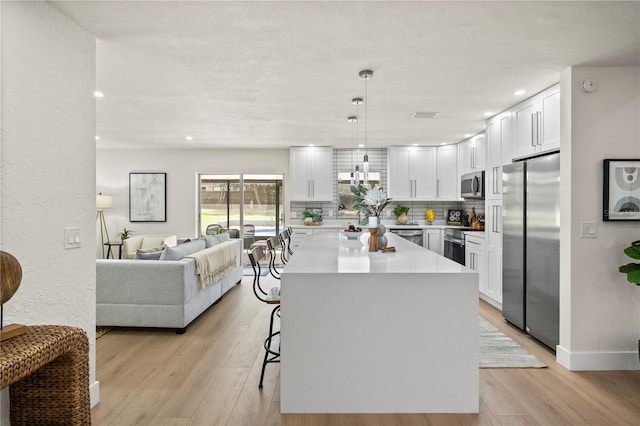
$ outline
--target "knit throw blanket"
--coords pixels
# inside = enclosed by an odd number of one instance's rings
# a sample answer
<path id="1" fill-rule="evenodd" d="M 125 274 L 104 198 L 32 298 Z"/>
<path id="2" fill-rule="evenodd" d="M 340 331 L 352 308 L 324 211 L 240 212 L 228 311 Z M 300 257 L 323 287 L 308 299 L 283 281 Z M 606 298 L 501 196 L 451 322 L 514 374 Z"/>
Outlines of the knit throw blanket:
<path id="1" fill-rule="evenodd" d="M 198 274 L 200 283 L 202 288 L 212 284 L 220 280 L 234 269 L 237 264 L 237 259 L 235 245 L 235 241 L 225 241 L 214 246 L 184 257 L 189 258 L 193 258 L 196 265 L 196 273 Z"/>

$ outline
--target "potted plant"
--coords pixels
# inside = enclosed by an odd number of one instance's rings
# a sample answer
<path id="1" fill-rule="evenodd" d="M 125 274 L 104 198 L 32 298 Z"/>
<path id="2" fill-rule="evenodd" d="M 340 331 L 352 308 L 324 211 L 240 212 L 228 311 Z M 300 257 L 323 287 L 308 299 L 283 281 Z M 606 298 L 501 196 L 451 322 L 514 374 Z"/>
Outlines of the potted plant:
<path id="1" fill-rule="evenodd" d="M 408 217 L 407 214 L 410 208 L 406 206 L 399 204 L 394 208 L 393 212 L 397 219 L 397 224 L 405 225 L 408 221 Z"/>
<path id="2" fill-rule="evenodd" d="M 627 274 L 627 281 L 640 287 L 640 263 L 635 263 L 630 263 L 623 265 L 619 266 L 619 272 Z M 640 260 L 640 240 L 632 242 L 630 246 L 624 249 L 624 253 L 629 257 L 636 260 Z M 638 341 L 639 358 L 640 356 L 640 338 Z"/>
<path id="3" fill-rule="evenodd" d="M 303 220 L 304 225 L 310 226 L 311 225 L 315 225 L 317 226 L 322 225 L 322 216 L 320 212 L 320 211 L 310 209 L 306 209 L 302 214 Z"/>
<path id="4" fill-rule="evenodd" d="M 619 272 L 627 274 L 627 278 L 628 282 L 633 283 L 640 286 L 640 263 L 629 263 L 619 267 Z M 624 249 L 624 253 L 629 257 L 636 260 L 640 260 L 640 240 L 632 242 L 630 246 Z"/>
<path id="5" fill-rule="evenodd" d="M 117 236 L 119 236 L 122 241 L 123 241 L 129 238 L 134 231 L 130 230 L 127 230 L 126 227 L 124 227 L 122 232 L 118 233 Z"/>

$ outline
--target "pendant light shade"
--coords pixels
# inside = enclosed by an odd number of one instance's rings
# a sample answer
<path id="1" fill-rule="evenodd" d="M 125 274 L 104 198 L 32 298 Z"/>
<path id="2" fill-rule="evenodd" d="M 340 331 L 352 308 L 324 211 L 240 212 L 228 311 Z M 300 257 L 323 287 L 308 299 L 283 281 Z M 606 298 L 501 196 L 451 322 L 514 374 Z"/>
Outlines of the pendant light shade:
<path id="1" fill-rule="evenodd" d="M 351 144 L 352 148 L 351 157 L 351 166 L 350 181 L 350 185 L 355 186 L 359 185 L 359 177 L 357 173 L 357 165 L 355 170 L 354 167 L 354 151 L 353 147 L 354 143 L 354 128 L 357 121 L 357 116 L 350 116 L 346 119 L 351 123 L 352 127 Z"/>
<path id="2" fill-rule="evenodd" d="M 369 70 L 363 70 L 359 72 L 359 77 L 365 81 L 365 97 L 364 97 L 366 101 L 365 106 L 365 151 L 363 167 L 363 180 L 364 184 L 369 184 L 369 171 L 368 144 L 368 133 L 367 129 L 368 119 L 368 102 L 369 104 L 367 81 L 373 77 L 373 71 Z"/>
<path id="3" fill-rule="evenodd" d="M 357 122 L 355 127 L 356 131 L 356 145 L 358 144 L 359 134 L 359 123 L 358 125 L 357 120 L 359 109 L 359 105 L 363 103 L 363 98 L 356 97 L 352 99 L 352 103 L 356 106 L 356 114 L 354 122 Z M 353 185 L 356 186 L 360 185 L 360 168 L 358 163 L 356 161 L 355 165 L 355 169 L 353 173 L 354 174 Z M 353 158 L 353 153 L 355 149 L 352 146 L 352 156 Z"/>

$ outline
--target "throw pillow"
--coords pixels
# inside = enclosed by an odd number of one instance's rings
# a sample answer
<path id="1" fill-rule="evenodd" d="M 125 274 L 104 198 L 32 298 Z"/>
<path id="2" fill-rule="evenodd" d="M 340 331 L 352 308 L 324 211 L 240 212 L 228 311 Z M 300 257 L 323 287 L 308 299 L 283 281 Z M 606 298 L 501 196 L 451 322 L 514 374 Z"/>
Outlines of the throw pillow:
<path id="1" fill-rule="evenodd" d="M 164 250 L 162 256 L 161 254 L 160 260 L 180 260 L 185 256 L 196 252 L 202 250 L 206 248 L 205 241 L 203 240 L 196 240 L 181 244 L 174 247 L 168 247 Z"/>
<path id="2" fill-rule="evenodd" d="M 230 234 L 225 232 L 220 234 L 210 235 L 205 236 L 204 239 L 206 244 L 206 248 L 209 248 L 214 246 L 222 242 L 227 241 L 230 239 Z"/>
<path id="3" fill-rule="evenodd" d="M 158 260 L 166 246 L 162 245 L 161 246 L 149 248 L 150 249 L 137 249 L 134 259 L 147 260 Z"/>
<path id="4" fill-rule="evenodd" d="M 136 255 L 136 259 L 141 260 L 159 260 L 163 253 L 164 253 L 164 249 L 159 251 L 151 252 L 144 252 L 140 253 L 139 250 Z"/>
<path id="5" fill-rule="evenodd" d="M 147 249 L 165 245 L 164 240 L 167 237 L 161 236 L 156 237 L 152 236 L 145 236 L 142 241 L 140 249 Z"/>

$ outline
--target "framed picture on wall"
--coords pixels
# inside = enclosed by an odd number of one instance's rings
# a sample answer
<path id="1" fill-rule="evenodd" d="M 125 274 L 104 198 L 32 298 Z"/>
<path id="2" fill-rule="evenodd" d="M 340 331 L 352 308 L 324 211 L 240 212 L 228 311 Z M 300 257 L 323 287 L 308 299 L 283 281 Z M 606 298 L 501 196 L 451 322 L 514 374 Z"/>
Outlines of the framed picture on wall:
<path id="1" fill-rule="evenodd" d="M 603 188 L 603 221 L 640 221 L 640 159 L 604 159 Z"/>
<path id="2" fill-rule="evenodd" d="M 130 222 L 166 222 L 166 173 L 145 173 L 131 172 L 129 175 L 129 218 Z"/>

